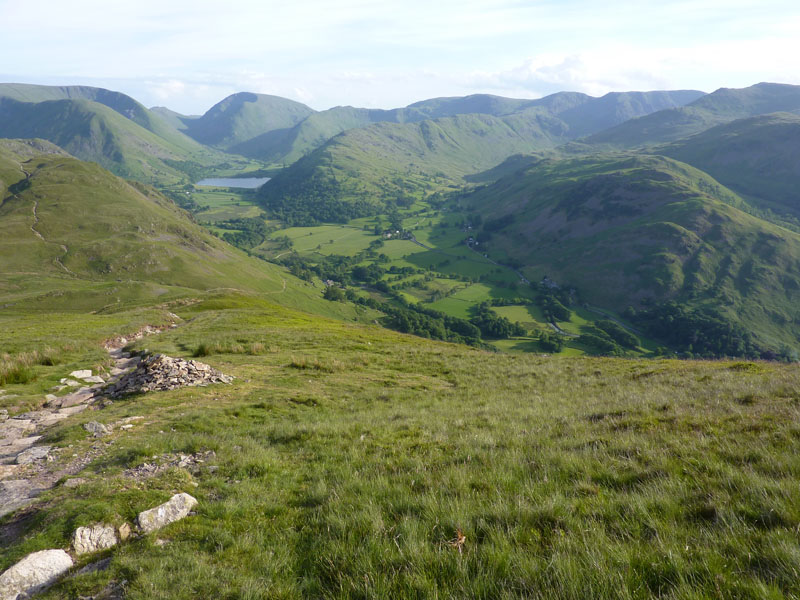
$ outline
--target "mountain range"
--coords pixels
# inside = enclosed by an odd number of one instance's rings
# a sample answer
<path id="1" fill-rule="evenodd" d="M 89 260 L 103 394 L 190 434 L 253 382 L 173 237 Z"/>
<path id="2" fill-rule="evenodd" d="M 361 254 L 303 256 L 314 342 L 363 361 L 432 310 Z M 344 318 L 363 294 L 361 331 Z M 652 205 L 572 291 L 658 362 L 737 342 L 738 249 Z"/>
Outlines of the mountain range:
<path id="1" fill-rule="evenodd" d="M 47 279 L 78 277 L 93 281 L 121 279 L 193 289 L 233 279 L 249 290 L 267 265 L 246 258 L 200 228 L 150 184 L 170 194 L 208 174 L 243 174 L 269 168 L 273 178 L 257 192 L 261 211 L 282 226 L 339 223 L 406 210 L 435 198 L 438 205 L 493 225 L 474 230 L 487 250 L 517 266 L 529 281 L 547 278 L 579 291 L 589 302 L 620 313 L 628 307 L 643 314 L 674 301 L 691 312 L 703 310 L 747 333 L 749 346 L 729 346 L 725 351 L 742 352 L 798 346 L 797 303 L 800 210 L 795 191 L 800 181 L 800 87 L 765 83 L 738 90 L 611 93 L 599 98 L 566 91 L 534 100 L 483 95 L 430 99 L 392 110 L 340 107 L 319 112 L 292 100 L 262 94 L 240 93 L 227 97 L 201 116 L 185 116 L 163 107 L 149 109 L 122 93 L 81 86 L 56 87 L 0 84 L 0 137 L 30 140 L 5 142 L 3 222 L 7 244 L 18 243 L 19 271 L 41 268 Z M 79 237 L 57 229 L 54 215 L 65 210 L 77 215 L 96 215 L 90 225 L 64 221 Z M 41 228 L 33 240 L 23 223 L 34 206 Z M 148 260 L 144 248 L 164 242 L 164 252 Z M 59 190 L 60 201 L 37 190 Z M 78 189 L 99 190 L 83 199 Z"/>

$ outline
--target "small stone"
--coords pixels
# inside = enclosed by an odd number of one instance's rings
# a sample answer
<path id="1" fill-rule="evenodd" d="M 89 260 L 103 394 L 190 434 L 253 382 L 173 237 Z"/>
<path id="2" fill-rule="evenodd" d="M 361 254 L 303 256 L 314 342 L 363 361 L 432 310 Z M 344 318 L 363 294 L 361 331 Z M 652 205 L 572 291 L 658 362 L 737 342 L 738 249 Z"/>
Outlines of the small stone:
<path id="1" fill-rule="evenodd" d="M 118 543 L 118 540 L 114 528 L 109 525 L 98 524 L 90 527 L 80 527 L 74 532 L 72 540 L 72 547 L 77 555 L 95 552 L 113 547 Z"/>
<path id="2" fill-rule="evenodd" d="M 51 446 L 34 446 L 18 454 L 16 458 L 16 464 L 20 465 L 33 463 L 38 460 L 46 459 L 51 450 Z"/>
<path id="3" fill-rule="evenodd" d="M 127 522 L 122 524 L 122 525 L 118 527 L 117 532 L 118 537 L 121 541 L 125 541 L 130 537 L 131 533 L 131 527 Z"/>
<path id="4" fill-rule="evenodd" d="M 92 371 L 87 369 L 88 370 L 77 370 L 70 373 L 69 376 L 79 379 L 85 379 L 92 376 Z"/>
<path id="5" fill-rule="evenodd" d="M 69 488 L 74 488 L 84 484 L 89 481 L 85 478 L 81 478 L 77 477 L 75 478 L 67 479 L 63 484 L 64 487 Z"/>
<path id="6" fill-rule="evenodd" d="M 84 382 L 90 383 L 99 384 L 105 383 L 105 381 L 102 377 L 98 376 L 94 376 L 86 377 L 82 378 Z"/>
<path id="7" fill-rule="evenodd" d="M 171 523 L 185 518 L 197 503 L 196 499 L 190 495 L 185 493 L 180 493 L 175 495 L 167 502 L 154 508 L 139 513 L 137 520 L 139 526 L 144 533 L 149 533 L 159 529 Z"/>
<path id="8" fill-rule="evenodd" d="M 20 597 L 28 597 L 55 583 L 57 579 L 73 566 L 73 561 L 64 550 L 42 550 L 30 554 L 0 575 L 0 598 L 14 600 Z"/>
<path id="9" fill-rule="evenodd" d="M 58 397 L 53 394 L 47 394 L 45 397 L 46 402 L 49 406 L 50 403 L 56 402 L 58 401 Z"/>
<path id="10" fill-rule="evenodd" d="M 76 576 L 85 575 L 107 570 L 111 563 L 111 559 L 110 557 L 89 564 L 77 571 Z"/>
<path id="11" fill-rule="evenodd" d="M 133 428 L 133 425 L 131 424 L 127 424 L 120 426 L 120 429 L 123 430 L 127 431 Z"/>
<path id="12" fill-rule="evenodd" d="M 97 438 L 105 436 L 111 434 L 113 430 L 113 426 L 108 425 L 104 425 L 96 421 L 91 421 L 82 425 L 86 431 L 92 434 Z"/>

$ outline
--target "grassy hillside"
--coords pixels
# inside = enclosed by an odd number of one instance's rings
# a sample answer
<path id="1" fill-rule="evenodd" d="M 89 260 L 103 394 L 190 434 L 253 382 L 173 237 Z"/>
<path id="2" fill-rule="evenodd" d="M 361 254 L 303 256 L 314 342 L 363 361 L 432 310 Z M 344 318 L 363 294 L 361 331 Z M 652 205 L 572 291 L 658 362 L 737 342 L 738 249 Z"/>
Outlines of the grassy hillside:
<path id="1" fill-rule="evenodd" d="M 192 180 L 213 166 L 229 167 L 245 161 L 204 146 L 180 132 L 162 116 L 147 109 L 126 95 L 104 89 L 78 86 L 66 87 L 37 86 L 17 84 L 0 84 L 0 137 L 13 138 L 43 138 L 55 143 L 79 158 L 96 162 L 119 175 L 148 183 L 169 184 Z"/>
<path id="2" fill-rule="evenodd" d="M 703 131 L 711 127 L 738 119 L 782 111 L 795 112 L 800 111 L 800 86 L 781 84 L 761 83 L 744 89 L 731 89 L 723 88 L 698 99 L 684 107 L 665 110 L 625 122 L 608 130 L 590 136 L 584 141 L 593 145 L 606 145 L 621 148 L 628 148 L 674 141 Z"/>
<path id="3" fill-rule="evenodd" d="M 742 211 L 749 208 L 744 201 L 707 175 L 687 165 L 660 157 L 611 155 L 565 160 L 541 160 L 467 197 L 463 207 L 483 214 L 483 231 L 477 235 L 483 251 L 518 262 L 530 280 L 537 281 L 546 275 L 563 286 L 578 288 L 583 301 L 622 311 L 628 304 L 639 310 L 676 299 L 685 307 L 705 307 L 746 329 L 763 347 L 775 349 L 785 344 L 797 349 L 800 283 L 800 236 Z"/>
<path id="4" fill-rule="evenodd" d="M 46 437 L 66 457 L 96 449 L 81 486 L 56 486 L 31 509 L 0 520 L 0 570 L 34 550 L 68 546 L 72 529 L 99 521 L 118 524 L 184 490 L 200 500 L 195 514 L 152 535 L 130 540 L 109 552 L 108 570 L 71 576 L 41 596 L 47 599 L 98 595 L 109 583 L 124 581 L 128 598 L 403 598 L 440 597 L 565 599 L 596 598 L 791 597 L 800 593 L 795 575 L 800 507 L 795 489 L 800 467 L 796 451 L 799 377 L 796 366 L 756 363 L 563 359 L 498 355 L 300 314 L 263 302 L 221 298 L 175 309 L 183 325 L 137 344 L 173 355 L 189 356 L 201 343 L 216 349 L 202 360 L 237 377 L 233 384 L 142 395 L 73 417 Z M 125 470 L 211 449 L 216 453 L 195 472 L 176 466 L 139 480 Z M 89 419 L 111 424 L 136 415 L 144 418 L 98 442 L 81 428 Z M 82 362 L 37 367 L 40 378 L 52 380 Z M 80 557 L 79 568 L 99 557 Z"/>
<path id="5" fill-rule="evenodd" d="M 326 221 L 344 220 L 384 210 L 389 202 L 405 203 L 408 198 L 462 183 L 463 176 L 488 169 L 512 154 L 554 147 L 565 133 L 562 122 L 534 109 L 505 117 L 482 115 L 465 115 L 417 123 L 399 124 L 380 123 L 369 127 L 344 132 L 276 176 L 261 189 L 265 205 L 277 214 L 299 221 L 317 220 Z"/>
<path id="6" fill-rule="evenodd" d="M 189 136 L 204 144 L 223 149 L 227 149 L 265 133 L 276 130 L 289 129 L 314 112 L 311 108 L 298 102 L 275 96 L 242 92 L 230 96 L 215 105 L 200 117 L 184 119 L 185 131 Z"/>
<path id="7" fill-rule="evenodd" d="M 312 114 L 291 129 L 271 131 L 229 149 L 234 152 L 269 162 L 289 164 L 314 150 L 339 133 L 379 122 L 396 123 L 409 123 L 468 114 L 483 114 L 501 118 L 531 108 L 537 108 L 564 121 L 570 137 L 574 138 L 604 129 L 626 120 L 666 108 L 683 105 L 699 97 L 703 93 L 690 91 L 648 92 L 613 93 L 597 98 L 574 92 L 562 92 L 535 100 L 515 99 L 483 94 L 460 97 L 434 98 L 418 102 L 403 108 L 388 110 L 338 107 Z"/>
<path id="8" fill-rule="evenodd" d="M 788 213 L 800 219 L 800 199 L 797 192 L 800 187 L 800 116 L 788 113 L 776 113 L 736 121 L 715 127 L 687 139 L 659 148 L 658 152 L 694 166 L 710 174 L 720 182 L 751 199 L 754 203 L 781 213 Z"/>
<path id="9" fill-rule="evenodd" d="M 3 199 L 0 209 L 0 298 L 5 312 L 94 311 L 116 312 L 131 307 L 205 293 L 218 288 L 271 295 L 277 302 L 332 312 L 346 310 L 322 301 L 320 291 L 292 277 L 279 268 L 246 255 L 209 234 L 172 203 L 148 187 L 127 183 L 96 165 L 67 156 L 42 153 L 36 142 L 4 141 L 0 145 L 0 188 Z"/>

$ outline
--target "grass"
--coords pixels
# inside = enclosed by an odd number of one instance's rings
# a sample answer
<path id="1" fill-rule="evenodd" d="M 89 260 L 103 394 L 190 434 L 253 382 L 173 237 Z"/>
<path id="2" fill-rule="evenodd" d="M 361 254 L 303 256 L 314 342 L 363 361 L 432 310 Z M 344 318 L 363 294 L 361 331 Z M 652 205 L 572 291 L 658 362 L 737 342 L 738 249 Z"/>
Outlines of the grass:
<path id="1" fill-rule="evenodd" d="M 114 552 L 108 572 L 68 579 L 43 595 L 44 599 L 96 594 L 110 579 L 126 579 L 130 598 L 291 598 L 450 597 L 507 598 L 792 597 L 800 592 L 796 576 L 800 502 L 795 491 L 800 465 L 794 448 L 800 435 L 800 374 L 796 366 L 761 363 L 651 361 L 493 354 L 307 315 L 271 304 L 229 297 L 175 309 L 186 324 L 137 344 L 173 355 L 189 355 L 205 343 L 207 362 L 236 378 L 235 384 L 143 395 L 76 419 L 50 433 L 48 443 L 78 451 L 92 444 L 79 425 L 89 419 L 110 423 L 129 416 L 146 416 L 131 431 L 115 433 L 88 472 L 90 483 L 75 489 L 59 487 L 44 495 L 39 512 L 21 525 L 23 535 L 0 552 L 0 570 L 29 551 L 66 545 L 73 527 L 100 520 L 118 523 L 182 490 L 200 499 L 197 515 L 146 538 L 126 543 Z M 214 450 L 216 471 L 174 469 L 140 482 L 127 479 L 121 471 L 159 455 Z M 459 528 L 467 538 L 460 551 L 450 544 Z"/>

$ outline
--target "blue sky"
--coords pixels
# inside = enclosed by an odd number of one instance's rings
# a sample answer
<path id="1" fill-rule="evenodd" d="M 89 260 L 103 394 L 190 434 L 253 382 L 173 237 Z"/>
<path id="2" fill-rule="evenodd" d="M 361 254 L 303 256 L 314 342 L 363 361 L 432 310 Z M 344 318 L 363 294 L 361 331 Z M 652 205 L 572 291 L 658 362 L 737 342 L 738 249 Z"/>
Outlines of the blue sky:
<path id="1" fill-rule="evenodd" d="M 162 105 L 187 114 L 201 113 L 236 90 L 269 93 L 298 100 L 318 109 L 341 105 L 393 108 L 429 97 L 483 93 L 532 98 L 567 89 L 597 95 L 612 91 L 691 88 L 712 91 L 720 87 L 744 87 L 764 80 L 800 84 L 800 2 L 779 0 L 610 1 L 552 0 L 324 0 L 267 1 L 139 0 L 125 3 L 112 0 L 27 1 L 0 0 L 0 80 L 60 85 L 83 83 L 127 92 L 148 106 Z"/>

